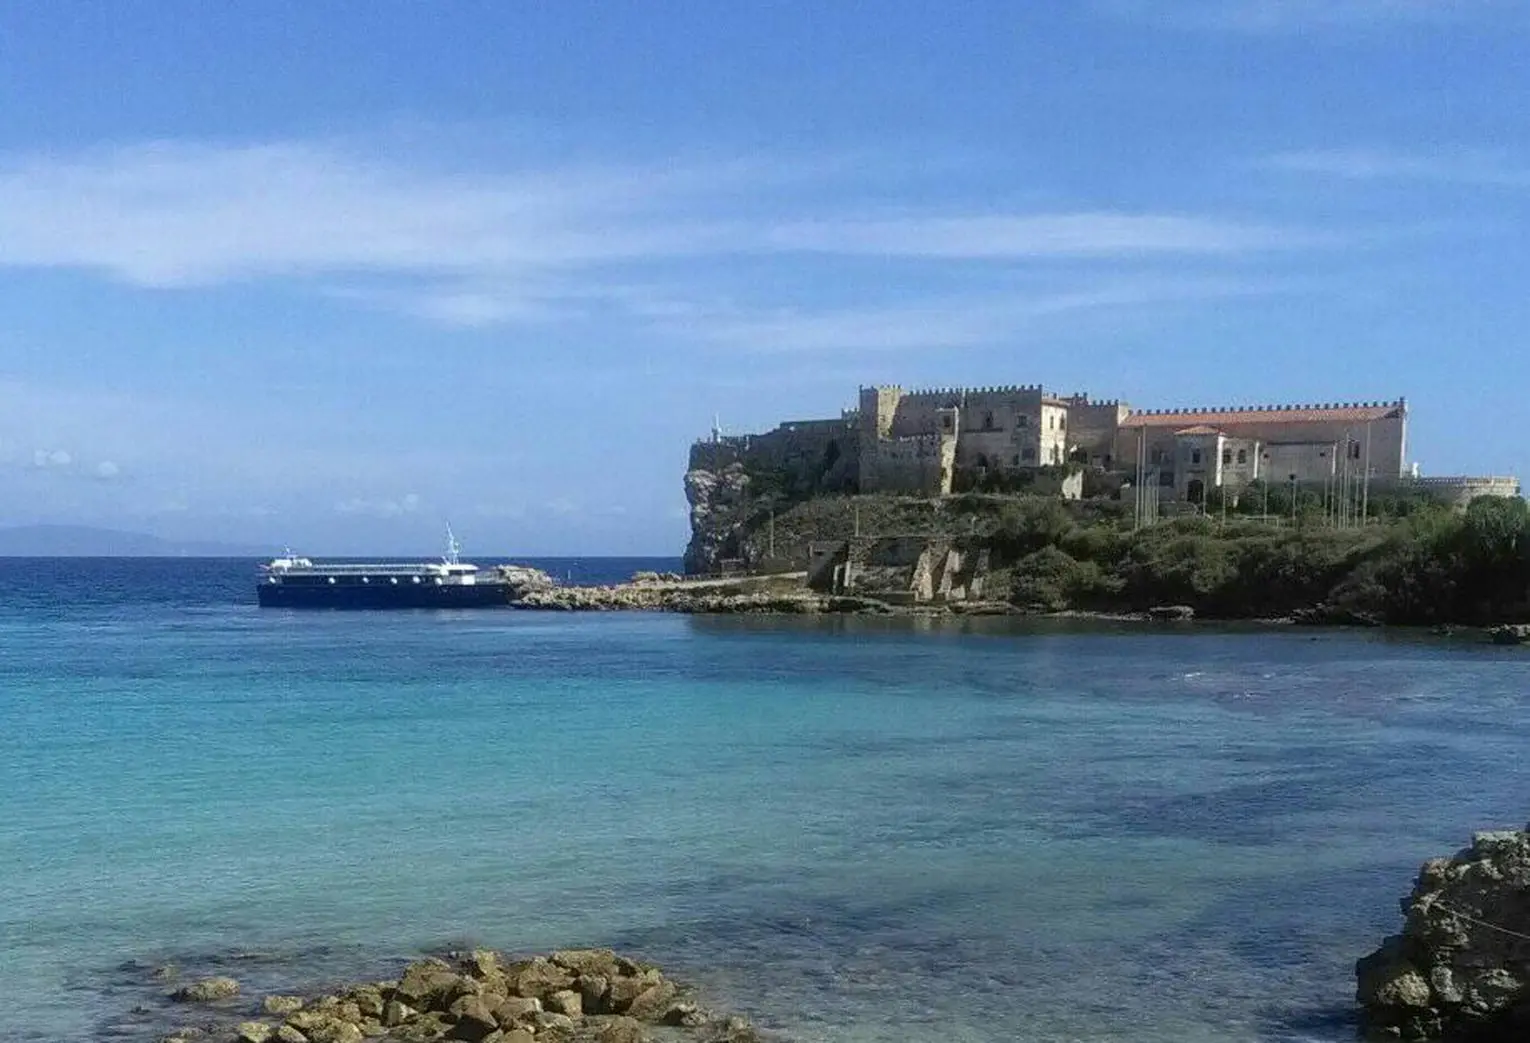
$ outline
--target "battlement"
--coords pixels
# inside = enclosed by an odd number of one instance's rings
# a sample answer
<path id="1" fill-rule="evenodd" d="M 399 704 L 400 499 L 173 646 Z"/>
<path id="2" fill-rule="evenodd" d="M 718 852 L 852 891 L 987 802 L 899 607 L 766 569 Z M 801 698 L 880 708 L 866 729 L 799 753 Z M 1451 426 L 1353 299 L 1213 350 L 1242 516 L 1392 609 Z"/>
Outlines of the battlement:
<path id="1" fill-rule="evenodd" d="M 1042 384 L 1030 385 L 1002 385 L 998 386 L 917 388 L 906 391 L 899 390 L 905 398 L 942 398 L 954 396 L 1005 394 L 1045 394 Z"/>
<path id="2" fill-rule="evenodd" d="M 1346 410 L 1388 410 L 1406 407 L 1406 398 L 1400 398 L 1394 401 L 1367 401 L 1219 406 L 1199 406 L 1156 409 L 1133 410 L 1130 416 L 1202 416 L 1224 414 L 1274 414 L 1296 412 L 1328 412 Z"/>

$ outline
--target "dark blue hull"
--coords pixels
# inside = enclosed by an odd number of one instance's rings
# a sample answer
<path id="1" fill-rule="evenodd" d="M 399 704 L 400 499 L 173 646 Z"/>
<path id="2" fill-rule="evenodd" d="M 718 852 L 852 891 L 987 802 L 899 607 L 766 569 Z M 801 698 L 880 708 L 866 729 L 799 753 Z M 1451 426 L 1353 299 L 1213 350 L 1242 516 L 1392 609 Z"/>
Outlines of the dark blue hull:
<path id="1" fill-rule="evenodd" d="M 509 601 L 509 589 L 505 584 L 483 583 L 468 585 L 401 584 L 396 586 L 380 584 L 298 584 L 262 582 L 256 585 L 260 607 L 307 609 L 447 609 L 505 607 Z"/>

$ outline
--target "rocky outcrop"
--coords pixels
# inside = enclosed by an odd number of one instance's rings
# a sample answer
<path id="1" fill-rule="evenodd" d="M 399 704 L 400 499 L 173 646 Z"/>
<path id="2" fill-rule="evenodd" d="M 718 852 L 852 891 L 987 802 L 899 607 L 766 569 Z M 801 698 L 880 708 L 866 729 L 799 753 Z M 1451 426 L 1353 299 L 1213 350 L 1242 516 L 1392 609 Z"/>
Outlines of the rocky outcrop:
<path id="1" fill-rule="evenodd" d="M 552 589 L 556 584 L 554 579 L 545 571 L 527 566 L 511 565 L 502 565 L 495 568 L 496 578 L 506 584 L 509 599 L 513 601 L 532 594 Z"/>
<path id="2" fill-rule="evenodd" d="M 690 614 L 789 614 L 847 613 L 880 614 L 890 611 L 884 603 L 870 598 L 825 595 L 806 590 L 762 591 L 729 591 L 697 584 L 624 584 L 611 586 L 579 587 L 559 587 L 530 593 L 512 602 L 513 608 L 570 611 L 657 611 Z"/>
<path id="3" fill-rule="evenodd" d="M 744 1020 L 711 1013 L 687 997 L 686 990 L 653 966 L 603 949 L 580 949 L 510 961 L 489 949 L 422 960 L 408 965 L 397 980 L 357 985 L 295 1004 L 293 997 L 268 997 L 261 1006 L 266 1016 L 250 1019 L 247 1011 L 225 1015 L 246 1020 L 208 1023 L 164 1037 L 164 1042 L 237 1043 L 360 1043 L 365 1039 L 392 1043 L 434 1043 L 441 1040 L 493 1043 L 646 1043 L 657 1038 L 692 1043 L 760 1043 L 762 1038 Z M 211 990 L 222 1000 L 237 995 L 237 982 L 232 993 L 224 985 Z"/>
<path id="4" fill-rule="evenodd" d="M 1378 950 L 1357 962 L 1358 1000 L 1363 1007 L 1367 1037 L 1376 1040 L 1460 1040 L 1475 1043 L 1505 1043 L 1530 1039 L 1530 830 L 1477 833 L 1471 846 L 1453 856 L 1424 863 L 1410 896 L 1401 902 L 1406 921 L 1401 934 L 1387 938 Z"/>
<path id="5" fill-rule="evenodd" d="M 685 494 L 690 508 L 691 537 L 684 555 L 684 566 L 687 573 L 702 574 L 717 572 L 724 560 L 740 556 L 739 546 L 748 521 L 749 479 L 742 464 L 734 462 L 714 469 L 693 468 L 684 475 Z"/>

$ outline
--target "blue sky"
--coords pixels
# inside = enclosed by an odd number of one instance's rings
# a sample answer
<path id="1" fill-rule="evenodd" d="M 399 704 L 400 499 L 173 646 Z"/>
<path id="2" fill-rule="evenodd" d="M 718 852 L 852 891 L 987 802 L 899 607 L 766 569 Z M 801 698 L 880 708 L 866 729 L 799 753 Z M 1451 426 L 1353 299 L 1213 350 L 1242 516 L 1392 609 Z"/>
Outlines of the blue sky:
<path id="1" fill-rule="evenodd" d="M 1429 474 L 1530 471 L 1525 424 L 1530 228 L 1530 6 L 1516 0 L 1142 0 L 899 2 L 316 2 L 104 4 L 11 0 L 0 28 L 0 524 L 81 523 L 335 553 L 435 549 L 445 519 L 480 554 L 678 553 L 687 533 L 681 481 L 688 443 L 719 418 L 733 432 L 839 412 L 863 385 L 1042 383 L 1150 407 L 1409 397 L 1414 455 Z"/>

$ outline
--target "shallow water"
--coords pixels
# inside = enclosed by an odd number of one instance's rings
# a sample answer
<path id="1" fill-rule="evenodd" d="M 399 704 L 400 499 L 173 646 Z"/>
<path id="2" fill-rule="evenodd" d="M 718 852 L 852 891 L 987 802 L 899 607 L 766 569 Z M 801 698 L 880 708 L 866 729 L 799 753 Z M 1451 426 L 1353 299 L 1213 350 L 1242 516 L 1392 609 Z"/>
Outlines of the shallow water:
<path id="1" fill-rule="evenodd" d="M 1522 738 L 1530 722 L 1530 660 L 1515 651 L 1364 633 L 1017 625 L 1008 621 L 786 620 L 513 613 L 294 614 L 253 608 L 246 562 L 140 563 L 90 575 L 88 563 L 0 563 L 0 1035 L 5 1040 L 153 1039 L 157 1014 L 133 1015 L 143 975 L 124 961 L 230 967 L 253 987 L 293 987 L 374 974 L 423 949 L 475 941 L 515 950 L 598 943 L 643 953 L 798 1041 L 1137 1040 L 1350 1040 L 1353 961 L 1398 924 L 1396 903 L 1423 858 L 1460 847 L 1474 828 L 1523 824 L 1530 801 Z"/>

